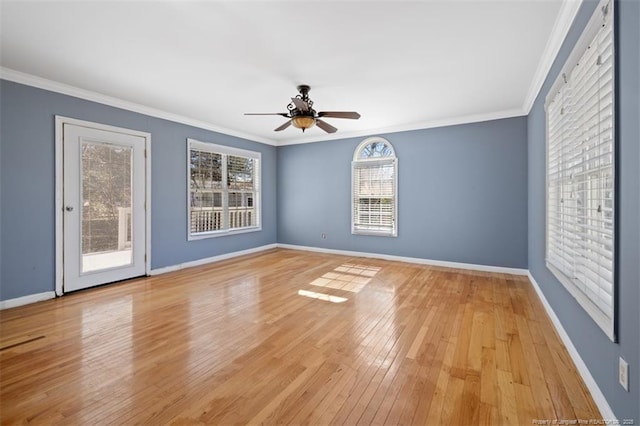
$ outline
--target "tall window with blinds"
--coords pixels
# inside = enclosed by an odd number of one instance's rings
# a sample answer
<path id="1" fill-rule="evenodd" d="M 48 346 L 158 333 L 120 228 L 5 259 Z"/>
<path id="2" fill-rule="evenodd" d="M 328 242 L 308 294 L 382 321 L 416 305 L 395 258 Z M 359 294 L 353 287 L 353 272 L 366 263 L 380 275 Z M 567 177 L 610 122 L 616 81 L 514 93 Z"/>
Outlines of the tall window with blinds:
<path id="1" fill-rule="evenodd" d="M 260 153 L 201 142 L 188 139 L 188 231 L 189 239 L 193 239 L 224 235 L 232 233 L 260 230 Z"/>
<path id="2" fill-rule="evenodd" d="M 615 341 L 614 323 L 615 303 L 614 288 L 614 257 L 615 253 L 614 214 L 615 181 L 614 176 L 614 81 L 613 2 L 601 2 L 548 96 L 546 102 L 547 133 L 546 265 L 610 338 Z"/>
<path id="3" fill-rule="evenodd" d="M 352 233 L 387 236 L 397 236 L 397 160 L 394 149 L 389 142 L 384 139 L 375 137 L 365 140 L 356 149 L 352 164 Z"/>

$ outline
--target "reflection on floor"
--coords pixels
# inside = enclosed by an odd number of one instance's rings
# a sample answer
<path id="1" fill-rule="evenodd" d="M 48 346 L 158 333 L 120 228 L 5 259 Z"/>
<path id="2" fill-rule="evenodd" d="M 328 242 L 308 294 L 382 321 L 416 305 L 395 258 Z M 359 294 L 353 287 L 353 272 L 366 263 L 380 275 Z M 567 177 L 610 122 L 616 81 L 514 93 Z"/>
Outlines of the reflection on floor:
<path id="1" fill-rule="evenodd" d="M 331 272 L 327 272 L 310 282 L 311 285 L 356 293 L 360 292 L 371 280 L 380 269 L 379 267 L 346 263 L 337 267 Z M 336 303 L 344 303 L 349 298 L 336 296 L 324 293 L 305 290 L 298 290 L 298 295 Z"/>

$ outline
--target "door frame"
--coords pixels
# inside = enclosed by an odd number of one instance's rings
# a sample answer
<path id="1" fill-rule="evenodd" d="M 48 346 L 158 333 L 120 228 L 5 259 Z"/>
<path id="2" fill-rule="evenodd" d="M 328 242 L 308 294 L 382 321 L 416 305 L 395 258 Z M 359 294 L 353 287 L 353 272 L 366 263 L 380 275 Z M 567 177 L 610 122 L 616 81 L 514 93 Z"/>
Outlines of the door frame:
<path id="1" fill-rule="evenodd" d="M 149 277 L 151 270 L 151 133 L 87 121 L 56 115 L 55 120 L 55 294 L 61 297 L 64 293 L 63 255 L 64 247 L 63 229 L 64 205 L 63 193 L 64 169 L 64 153 L 63 148 L 64 124 L 66 124 L 141 137 L 145 139 L 145 149 L 144 153 L 145 163 L 145 237 L 145 274 Z"/>

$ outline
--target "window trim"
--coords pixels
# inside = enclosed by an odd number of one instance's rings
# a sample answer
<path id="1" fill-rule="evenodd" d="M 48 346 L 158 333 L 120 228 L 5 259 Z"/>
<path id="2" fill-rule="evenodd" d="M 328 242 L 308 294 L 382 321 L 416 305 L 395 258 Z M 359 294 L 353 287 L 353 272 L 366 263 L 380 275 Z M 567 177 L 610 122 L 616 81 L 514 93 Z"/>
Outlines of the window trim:
<path id="1" fill-rule="evenodd" d="M 261 231 L 262 229 L 262 207 L 261 203 L 262 195 L 262 164 L 260 152 L 252 151 L 233 147 L 200 141 L 195 139 L 187 138 L 186 151 L 186 197 L 187 215 L 186 220 L 187 240 L 190 241 Z M 250 158 L 257 160 L 256 185 L 256 195 L 253 202 L 256 210 L 256 225 L 247 227 L 226 229 L 196 233 L 191 233 L 191 183 L 190 179 L 191 157 L 191 150 L 194 149 L 223 155 L 224 156 L 236 156 Z M 223 189 L 222 203 L 223 209 L 228 209 L 228 198 L 224 196 L 224 191 Z M 226 161 L 222 161 L 222 169 L 223 183 L 226 179 Z"/>
<path id="2" fill-rule="evenodd" d="M 387 237 L 397 237 L 398 233 L 398 160 L 395 149 L 391 143 L 385 138 L 374 136 L 376 137 L 370 137 L 362 141 L 355 149 L 351 165 L 351 190 L 350 194 L 351 200 L 351 231 L 352 235 L 378 236 Z M 372 164 L 376 163 L 380 164 L 391 163 L 394 167 L 393 190 L 394 205 L 393 216 L 393 227 L 391 232 L 385 231 L 356 229 L 355 220 L 355 175 L 354 175 L 356 163 L 368 163 Z M 371 158 L 365 159 L 360 159 L 359 156 L 364 147 L 375 142 L 381 142 L 388 146 L 392 152 L 392 156 Z"/>
<path id="3" fill-rule="evenodd" d="M 616 130 L 617 113 L 616 108 L 616 57 L 614 0 L 600 0 L 596 8 L 548 93 L 545 99 L 545 224 L 545 266 L 562 285 L 574 298 L 587 314 L 602 330 L 612 342 L 617 342 L 617 283 L 618 221 L 619 213 L 617 165 L 618 157 Z M 612 66 L 613 82 L 612 102 L 613 106 L 612 127 L 613 160 L 611 165 L 613 180 L 613 212 L 612 271 L 613 275 L 612 286 L 612 317 L 608 318 L 594 302 L 578 288 L 573 279 L 552 264 L 548 259 L 549 247 L 549 225 L 550 221 L 549 200 L 549 119 L 548 108 L 563 85 L 566 78 L 576 66 L 598 33 L 605 20 L 610 20 L 612 26 L 613 42 L 613 62 Z"/>

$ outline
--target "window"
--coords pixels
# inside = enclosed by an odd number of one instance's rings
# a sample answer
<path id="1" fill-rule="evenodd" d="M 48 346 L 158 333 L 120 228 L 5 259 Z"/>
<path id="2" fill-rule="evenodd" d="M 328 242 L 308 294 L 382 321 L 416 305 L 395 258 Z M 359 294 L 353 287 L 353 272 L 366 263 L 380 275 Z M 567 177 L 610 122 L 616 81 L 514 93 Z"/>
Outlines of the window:
<path id="1" fill-rule="evenodd" d="M 365 139 L 356 149 L 352 164 L 352 233 L 387 236 L 397 236 L 397 159 L 393 148 L 389 142 L 379 137 Z"/>
<path id="2" fill-rule="evenodd" d="M 260 198 L 260 153 L 206 143 L 188 139 L 188 207 L 188 233 L 189 239 L 203 238 L 259 230 L 261 225 Z"/>
<path id="3" fill-rule="evenodd" d="M 614 60 L 612 3 L 603 2 L 596 11 L 546 100 L 547 134 L 547 186 L 546 265 L 613 341 L 614 339 L 614 192 Z"/>

